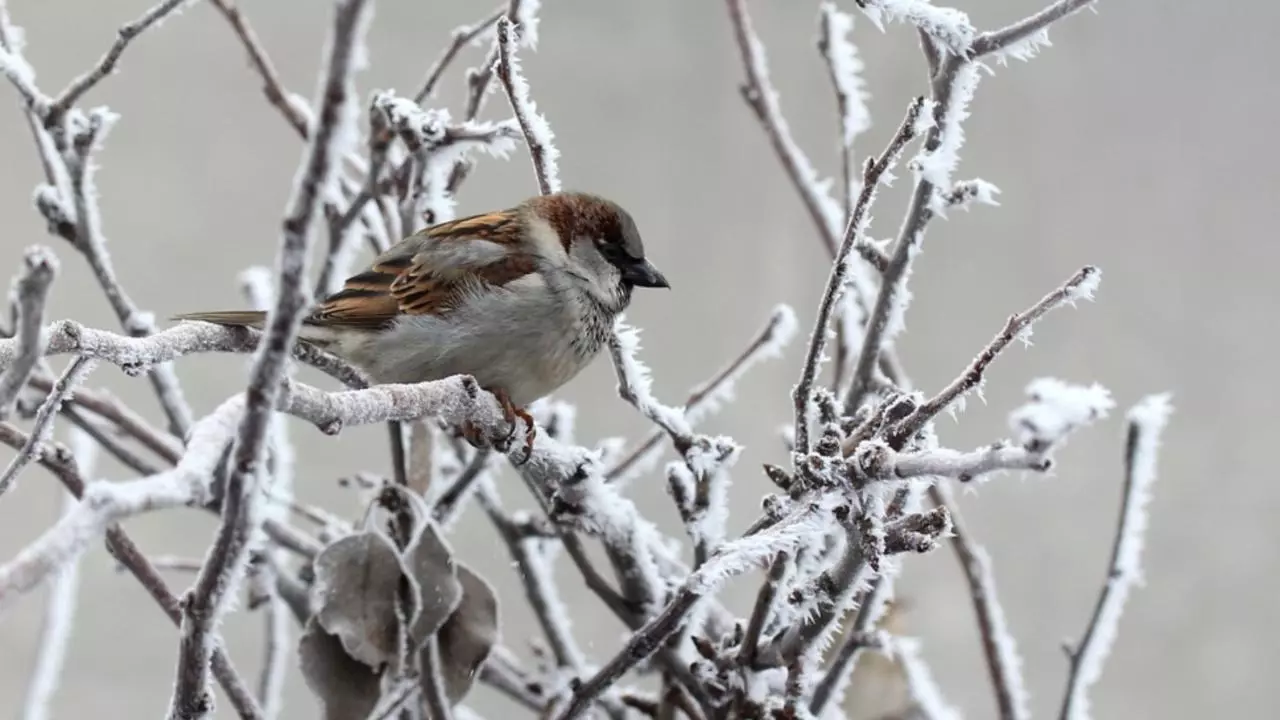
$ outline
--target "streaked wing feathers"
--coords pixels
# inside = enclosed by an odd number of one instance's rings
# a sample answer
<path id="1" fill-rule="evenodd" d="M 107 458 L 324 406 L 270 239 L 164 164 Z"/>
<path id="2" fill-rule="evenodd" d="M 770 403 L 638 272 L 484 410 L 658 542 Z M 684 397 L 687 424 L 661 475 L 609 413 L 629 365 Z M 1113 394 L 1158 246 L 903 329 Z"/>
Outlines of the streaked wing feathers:
<path id="1" fill-rule="evenodd" d="M 434 226 L 407 238 L 377 258 L 369 269 L 347 279 L 342 289 L 327 298 L 308 320 L 311 324 L 373 329 L 386 326 L 399 315 L 441 315 L 457 307 L 468 295 L 501 287 L 536 270 L 538 266 L 533 255 L 511 249 L 520 242 L 520 223 L 511 211 L 468 217 Z"/>

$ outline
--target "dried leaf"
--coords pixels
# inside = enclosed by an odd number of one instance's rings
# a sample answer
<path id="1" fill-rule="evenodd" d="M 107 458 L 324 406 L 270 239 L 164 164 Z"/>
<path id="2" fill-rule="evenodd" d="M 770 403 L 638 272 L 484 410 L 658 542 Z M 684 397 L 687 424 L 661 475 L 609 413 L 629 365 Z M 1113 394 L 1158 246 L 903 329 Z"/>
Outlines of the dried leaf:
<path id="1" fill-rule="evenodd" d="M 481 666 L 487 659 L 498 638 L 499 627 L 498 603 L 495 593 L 487 581 L 463 565 L 457 564 L 457 578 L 463 590 L 461 603 L 439 631 L 439 649 L 441 673 L 446 696 L 451 704 L 457 704 L 467 695 Z"/>
<path id="2" fill-rule="evenodd" d="M 395 655 L 397 633 L 396 604 L 400 579 L 402 575 L 400 561 L 396 551 L 382 534 L 365 532 L 347 536 L 327 546 L 315 559 L 314 607 L 318 609 L 313 619 L 328 633 L 336 636 L 351 657 L 375 669 L 392 660 Z"/>
<path id="3" fill-rule="evenodd" d="M 463 598 L 465 588 L 460 583 L 451 550 L 441 537 L 434 523 L 423 523 L 418 539 L 407 551 L 405 561 L 405 571 L 411 578 L 417 589 L 418 606 L 411 615 L 411 633 L 415 649 L 420 648 L 427 638 L 441 628 L 458 607 Z"/>
<path id="4" fill-rule="evenodd" d="M 323 703 L 325 720 L 364 720 L 379 700 L 380 685 L 378 676 L 371 668 L 349 656 L 340 638 L 326 632 L 313 616 L 306 626 L 298 645 L 300 667 L 306 684 Z"/>

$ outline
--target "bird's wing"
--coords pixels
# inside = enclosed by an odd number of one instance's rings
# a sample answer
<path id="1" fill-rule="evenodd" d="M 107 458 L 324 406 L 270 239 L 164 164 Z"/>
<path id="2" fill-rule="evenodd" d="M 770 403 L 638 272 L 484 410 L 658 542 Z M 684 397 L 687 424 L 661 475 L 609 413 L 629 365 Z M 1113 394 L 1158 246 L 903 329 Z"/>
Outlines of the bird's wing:
<path id="1" fill-rule="evenodd" d="M 463 218 L 435 225 L 405 239 L 375 259 L 368 269 L 347 279 L 342 289 L 326 298 L 306 322 L 315 325 L 373 329 L 387 326 L 399 315 L 442 315 L 457 307 L 466 296 L 498 289 L 537 270 L 536 257 L 524 249 L 519 221 L 514 209 Z"/>

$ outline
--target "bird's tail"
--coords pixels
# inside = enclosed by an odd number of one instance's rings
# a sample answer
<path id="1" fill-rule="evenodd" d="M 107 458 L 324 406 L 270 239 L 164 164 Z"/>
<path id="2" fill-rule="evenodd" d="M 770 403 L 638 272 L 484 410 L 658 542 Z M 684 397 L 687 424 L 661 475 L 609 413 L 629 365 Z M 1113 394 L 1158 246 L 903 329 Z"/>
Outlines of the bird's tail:
<path id="1" fill-rule="evenodd" d="M 226 311 L 197 312 L 175 315 L 171 319 L 177 321 L 201 321 L 231 327 L 246 327 L 260 330 L 264 330 L 267 313 L 263 311 L 232 310 Z M 305 321 L 299 332 L 299 338 L 327 350 L 339 339 L 331 329 Z"/>
<path id="2" fill-rule="evenodd" d="M 263 329 L 267 313 L 262 311 L 213 311 L 211 312 L 199 312 L 176 315 L 170 318 L 177 321 L 202 321 L 227 326 L 238 326 Z"/>

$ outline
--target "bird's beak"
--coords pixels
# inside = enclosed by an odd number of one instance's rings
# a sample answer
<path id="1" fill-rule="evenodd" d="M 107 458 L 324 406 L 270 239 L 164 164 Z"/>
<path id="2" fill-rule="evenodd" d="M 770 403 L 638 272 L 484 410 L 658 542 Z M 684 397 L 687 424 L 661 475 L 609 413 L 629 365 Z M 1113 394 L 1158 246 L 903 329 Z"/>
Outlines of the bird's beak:
<path id="1" fill-rule="evenodd" d="M 620 268 L 622 280 L 633 286 L 656 288 L 671 288 L 664 275 L 654 266 L 646 260 L 641 260 L 629 263 Z"/>

